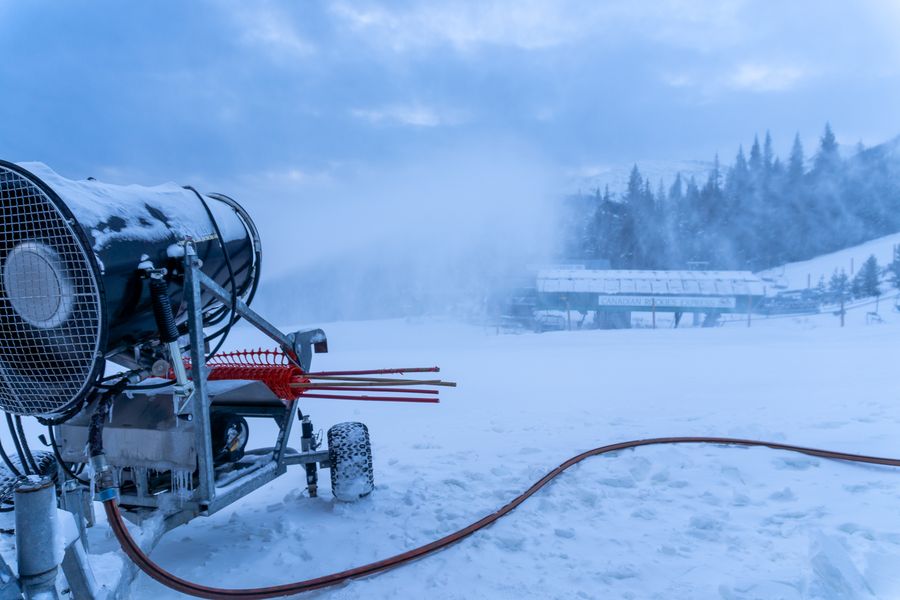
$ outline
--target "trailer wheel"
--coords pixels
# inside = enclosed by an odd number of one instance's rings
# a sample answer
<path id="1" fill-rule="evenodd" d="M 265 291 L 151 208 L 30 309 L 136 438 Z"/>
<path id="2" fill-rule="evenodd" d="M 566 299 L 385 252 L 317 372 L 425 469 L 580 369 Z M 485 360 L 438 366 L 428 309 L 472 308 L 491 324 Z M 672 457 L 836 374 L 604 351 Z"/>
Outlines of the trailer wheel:
<path id="1" fill-rule="evenodd" d="M 372 455 L 368 428 L 361 422 L 347 422 L 335 425 L 328 430 L 328 440 L 332 489 L 333 495 L 339 500 L 349 502 L 357 500 L 371 493 L 374 488 Z"/>

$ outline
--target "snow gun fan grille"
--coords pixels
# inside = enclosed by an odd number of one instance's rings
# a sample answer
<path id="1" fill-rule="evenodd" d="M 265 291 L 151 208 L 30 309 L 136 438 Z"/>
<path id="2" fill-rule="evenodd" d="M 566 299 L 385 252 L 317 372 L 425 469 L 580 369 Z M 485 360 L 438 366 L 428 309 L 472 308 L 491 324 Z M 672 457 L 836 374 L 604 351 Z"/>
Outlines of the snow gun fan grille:
<path id="1" fill-rule="evenodd" d="M 35 182 L 12 168 L 0 165 L 0 408 L 8 413 L 49 418 L 61 416 L 76 408 L 91 386 L 102 364 L 100 353 L 103 329 L 100 289 L 91 255 L 57 202 Z"/>

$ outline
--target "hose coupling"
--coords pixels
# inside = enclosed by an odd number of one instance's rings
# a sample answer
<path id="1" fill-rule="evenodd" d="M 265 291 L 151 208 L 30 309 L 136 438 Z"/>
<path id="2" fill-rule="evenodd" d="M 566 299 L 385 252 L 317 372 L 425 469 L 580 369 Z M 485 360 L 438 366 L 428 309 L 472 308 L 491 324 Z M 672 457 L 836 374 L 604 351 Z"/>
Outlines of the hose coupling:
<path id="1" fill-rule="evenodd" d="M 107 462 L 104 454 L 99 454 L 91 457 L 91 465 L 94 471 L 94 482 L 96 490 L 96 496 L 99 501 L 104 502 L 118 499 L 118 487 L 115 480 L 114 473 L 112 469 Z"/>

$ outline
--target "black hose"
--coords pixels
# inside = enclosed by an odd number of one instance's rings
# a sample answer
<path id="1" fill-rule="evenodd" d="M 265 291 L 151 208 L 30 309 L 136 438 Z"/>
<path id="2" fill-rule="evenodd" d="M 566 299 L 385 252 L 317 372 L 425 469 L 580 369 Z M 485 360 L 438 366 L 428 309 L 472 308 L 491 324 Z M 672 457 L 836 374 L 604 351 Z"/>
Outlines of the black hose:
<path id="1" fill-rule="evenodd" d="M 119 391 L 141 391 L 159 389 L 175 385 L 176 381 L 167 381 L 155 384 L 126 386 L 122 388 L 119 388 Z M 101 384 L 96 384 L 95 387 L 107 391 L 114 389 L 115 385 Z"/>
<path id="2" fill-rule="evenodd" d="M 91 416 L 88 432 L 88 441 L 89 457 L 92 458 L 103 454 L 103 448 L 102 433 L 105 422 L 108 417 L 111 400 L 110 390 L 102 395 L 94 411 Z"/>
<path id="3" fill-rule="evenodd" d="M 25 458 L 35 473 L 36 474 L 42 474 L 40 469 L 28 444 L 26 436 L 23 429 L 21 417 L 17 415 L 14 419 L 17 431 L 25 454 Z"/>
<path id="4" fill-rule="evenodd" d="M 88 440 L 89 456 L 92 458 L 103 454 L 103 446 L 102 435 L 104 424 L 108 417 L 112 399 L 127 388 L 127 378 L 123 378 L 101 394 L 90 420 L 88 432 Z"/>
<path id="5" fill-rule="evenodd" d="M 8 428 L 12 439 L 16 449 L 19 460 L 25 475 L 29 475 L 33 473 L 24 457 L 24 453 L 19 439 L 17 435 L 13 420 L 10 414 L 5 413 Z"/>
<path id="6" fill-rule="evenodd" d="M 170 297 L 168 291 L 168 283 L 160 277 L 151 277 L 149 283 L 150 297 L 155 320 L 157 325 L 161 341 L 166 344 L 177 341 L 179 336 L 178 330 Z"/>
<path id="7" fill-rule="evenodd" d="M 22 477 L 22 473 L 18 469 L 12 462 L 6 451 L 2 444 L 2 441 L 0 441 L 0 456 L 6 466 L 15 477 Z"/>
<path id="8" fill-rule="evenodd" d="M 229 277 L 229 285 L 231 294 L 230 313 L 227 324 L 218 331 L 210 335 L 207 339 L 207 341 L 221 335 L 221 337 L 215 348 L 208 354 L 207 360 L 213 357 L 220 350 L 224 343 L 234 324 L 239 320 L 240 316 L 237 312 L 237 304 L 238 294 L 234 271 L 230 256 L 217 221 L 205 199 L 196 189 L 191 186 L 184 186 L 184 188 L 193 192 L 201 202 L 210 220 L 218 240 L 225 262 Z"/>

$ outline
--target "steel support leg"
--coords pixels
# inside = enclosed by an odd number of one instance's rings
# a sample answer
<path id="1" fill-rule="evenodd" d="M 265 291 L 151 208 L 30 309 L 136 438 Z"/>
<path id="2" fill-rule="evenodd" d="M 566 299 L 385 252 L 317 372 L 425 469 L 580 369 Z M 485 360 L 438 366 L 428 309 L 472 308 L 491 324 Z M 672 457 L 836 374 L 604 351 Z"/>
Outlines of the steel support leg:
<path id="1" fill-rule="evenodd" d="M 56 581 L 58 570 L 58 554 L 57 543 L 60 535 L 58 519 L 55 486 L 50 478 L 42 478 L 36 481 L 28 480 L 19 485 L 15 492 L 15 527 L 17 560 L 20 583 L 28 600 L 44 600 L 57 599 Z"/>
<path id="2" fill-rule="evenodd" d="M 90 563 L 81 538 L 79 538 L 70 544 L 66 549 L 62 563 L 62 567 L 70 590 L 75 600 L 100 600 L 107 597 L 107 593 L 99 587 L 94 576 Z"/>
<path id="3" fill-rule="evenodd" d="M 195 434 L 195 446 L 197 451 L 199 472 L 198 499 L 202 504 L 209 504 L 215 497 L 215 473 L 211 446 L 210 415 L 206 381 L 208 375 L 205 360 L 205 349 L 201 293 L 201 262 L 192 243 L 185 243 L 186 292 L 189 326 L 191 364 L 193 387 L 191 398 L 191 411 Z"/>
<path id="4" fill-rule="evenodd" d="M 315 442 L 313 426 L 308 415 L 304 415 L 302 419 L 301 424 L 302 428 L 301 443 L 301 451 L 304 453 L 315 450 Z M 312 498 L 317 497 L 317 484 L 318 480 L 317 465 L 315 462 L 309 462 L 303 465 L 305 470 L 309 496 Z"/>

